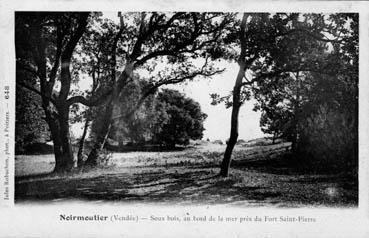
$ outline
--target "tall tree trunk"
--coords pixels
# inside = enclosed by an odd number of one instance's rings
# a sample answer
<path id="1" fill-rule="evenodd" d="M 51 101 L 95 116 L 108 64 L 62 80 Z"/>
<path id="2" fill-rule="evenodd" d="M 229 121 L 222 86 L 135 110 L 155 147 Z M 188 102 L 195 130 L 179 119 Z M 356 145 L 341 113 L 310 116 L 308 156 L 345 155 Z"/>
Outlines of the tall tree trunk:
<path id="1" fill-rule="evenodd" d="M 231 162 L 231 158 L 232 152 L 234 147 L 237 142 L 238 136 L 238 118 L 240 107 L 241 107 L 240 96 L 242 84 L 242 80 L 244 76 L 245 73 L 244 68 L 244 64 L 240 62 L 240 68 L 237 76 L 235 85 L 233 91 L 233 103 L 231 119 L 231 128 L 230 137 L 228 141 L 223 160 L 221 166 L 220 175 L 224 177 L 227 177 L 228 175 Z"/>
<path id="2" fill-rule="evenodd" d="M 54 172 L 62 172 L 69 171 L 73 168 L 74 162 L 74 158 L 72 149 L 70 141 L 69 126 L 68 121 L 62 121 L 58 119 L 52 119 L 47 121 L 49 125 L 54 146 L 55 161 L 55 165 Z"/>
<path id="3" fill-rule="evenodd" d="M 228 141 L 223 160 L 221 166 L 220 175 L 227 178 L 231 162 L 231 158 L 232 152 L 234 147 L 237 142 L 238 136 L 238 118 L 239 112 L 241 105 L 241 95 L 242 81 L 245 75 L 246 66 L 246 47 L 247 47 L 245 39 L 245 33 L 248 14 L 244 13 L 241 24 L 239 35 L 240 40 L 241 44 L 241 52 L 238 61 L 239 67 L 239 71 L 237 75 L 235 84 L 233 90 L 233 100 L 231 120 L 231 126 L 230 137 Z"/>
<path id="4" fill-rule="evenodd" d="M 79 144 L 78 152 L 77 157 L 77 167 L 82 167 L 84 162 L 83 159 L 84 144 L 86 136 L 90 121 L 87 119 L 86 119 L 84 127 L 83 133 L 80 139 Z"/>
<path id="5" fill-rule="evenodd" d="M 55 171 L 59 172 L 60 171 L 70 171 L 74 166 L 74 157 L 70 138 L 69 123 L 69 108 L 70 107 L 66 106 L 59 110 L 59 114 L 60 114 L 58 119 L 59 123 L 59 132 L 60 140 L 62 151 L 62 153 L 58 159 L 59 159 L 59 165 L 57 160 L 56 162 Z"/>

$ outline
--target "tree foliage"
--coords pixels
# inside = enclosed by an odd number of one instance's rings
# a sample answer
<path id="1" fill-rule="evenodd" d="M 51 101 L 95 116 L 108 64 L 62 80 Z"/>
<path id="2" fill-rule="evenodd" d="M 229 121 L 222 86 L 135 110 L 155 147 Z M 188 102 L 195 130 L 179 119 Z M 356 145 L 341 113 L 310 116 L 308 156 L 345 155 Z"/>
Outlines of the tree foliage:
<path id="1" fill-rule="evenodd" d="M 159 107 L 164 109 L 168 116 L 168 120 L 158 125 L 160 128 L 154 135 L 155 141 L 159 143 L 163 143 L 168 146 L 173 147 L 177 144 L 184 145 L 188 145 L 190 139 L 196 140 L 202 138 L 204 129 L 203 123 L 207 116 L 207 115 L 202 112 L 199 104 L 192 99 L 185 96 L 177 91 L 166 89 L 159 93 L 157 99 L 159 102 Z"/>
<path id="2" fill-rule="evenodd" d="M 280 77 L 275 80 L 264 80 L 252 89 L 258 101 L 255 110 L 262 110 L 262 117 L 260 123 L 264 132 L 277 135 L 293 142 L 293 152 L 305 163 L 318 163 L 325 166 L 340 168 L 354 168 L 357 164 L 357 131 L 358 127 L 357 118 L 357 110 L 358 96 L 357 92 L 358 72 L 358 53 L 357 14 L 337 14 L 326 17 L 324 25 L 330 31 L 332 40 L 317 39 L 317 44 L 309 47 L 308 54 L 300 66 L 308 62 L 318 65 L 313 68 L 297 67 L 295 73 Z"/>

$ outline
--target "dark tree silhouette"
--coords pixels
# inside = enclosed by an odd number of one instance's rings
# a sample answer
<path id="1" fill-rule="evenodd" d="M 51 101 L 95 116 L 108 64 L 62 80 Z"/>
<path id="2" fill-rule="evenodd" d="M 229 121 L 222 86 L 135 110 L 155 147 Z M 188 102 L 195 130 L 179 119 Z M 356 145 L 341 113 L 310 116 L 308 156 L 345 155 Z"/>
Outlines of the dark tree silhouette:
<path id="1" fill-rule="evenodd" d="M 28 89 L 31 91 L 40 95 L 42 100 L 42 105 L 45 115 L 45 119 L 49 127 L 54 145 L 54 150 L 56 162 L 55 167 L 55 171 L 62 171 L 69 170 L 73 167 L 74 161 L 73 154 L 70 142 L 69 123 L 69 110 L 74 101 L 68 98 L 70 91 L 72 78 L 71 71 L 71 63 L 74 50 L 83 34 L 87 26 L 89 13 L 66 13 L 16 12 L 16 32 L 15 36 L 17 65 L 17 70 L 21 70 L 29 72 L 36 78 L 39 83 L 38 85 L 31 85 L 28 78 L 17 78 L 17 85 Z M 57 81 L 60 82 L 60 91 L 55 93 L 54 88 Z"/>

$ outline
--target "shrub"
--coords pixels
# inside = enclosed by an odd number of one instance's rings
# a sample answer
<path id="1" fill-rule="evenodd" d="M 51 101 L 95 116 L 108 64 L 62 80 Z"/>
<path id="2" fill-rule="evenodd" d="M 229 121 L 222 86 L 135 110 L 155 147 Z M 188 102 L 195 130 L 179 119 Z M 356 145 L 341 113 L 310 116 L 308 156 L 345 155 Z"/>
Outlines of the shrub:
<path id="1" fill-rule="evenodd" d="M 303 155 L 308 162 L 319 166 L 323 166 L 338 169 L 351 168 L 357 165 L 357 129 L 355 120 L 350 118 L 349 115 L 335 110 L 329 109 L 327 105 L 321 105 L 316 113 L 307 118 L 304 122 L 299 140 L 297 152 Z"/>

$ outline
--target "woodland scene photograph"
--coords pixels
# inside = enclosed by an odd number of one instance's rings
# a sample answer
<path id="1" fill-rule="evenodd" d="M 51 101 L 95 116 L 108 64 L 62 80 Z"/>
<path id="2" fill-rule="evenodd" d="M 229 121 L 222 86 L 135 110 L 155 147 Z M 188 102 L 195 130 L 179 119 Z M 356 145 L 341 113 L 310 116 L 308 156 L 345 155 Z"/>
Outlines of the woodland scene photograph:
<path id="1" fill-rule="evenodd" d="M 359 13 L 241 12 L 117 12 L 56 12 L 16 11 L 14 35 L 16 71 L 15 138 L 15 204 L 32 202 L 53 203 L 72 201 L 188 205 L 224 205 L 254 207 L 328 207 L 349 208 L 358 206 L 358 92 L 359 70 Z"/>

